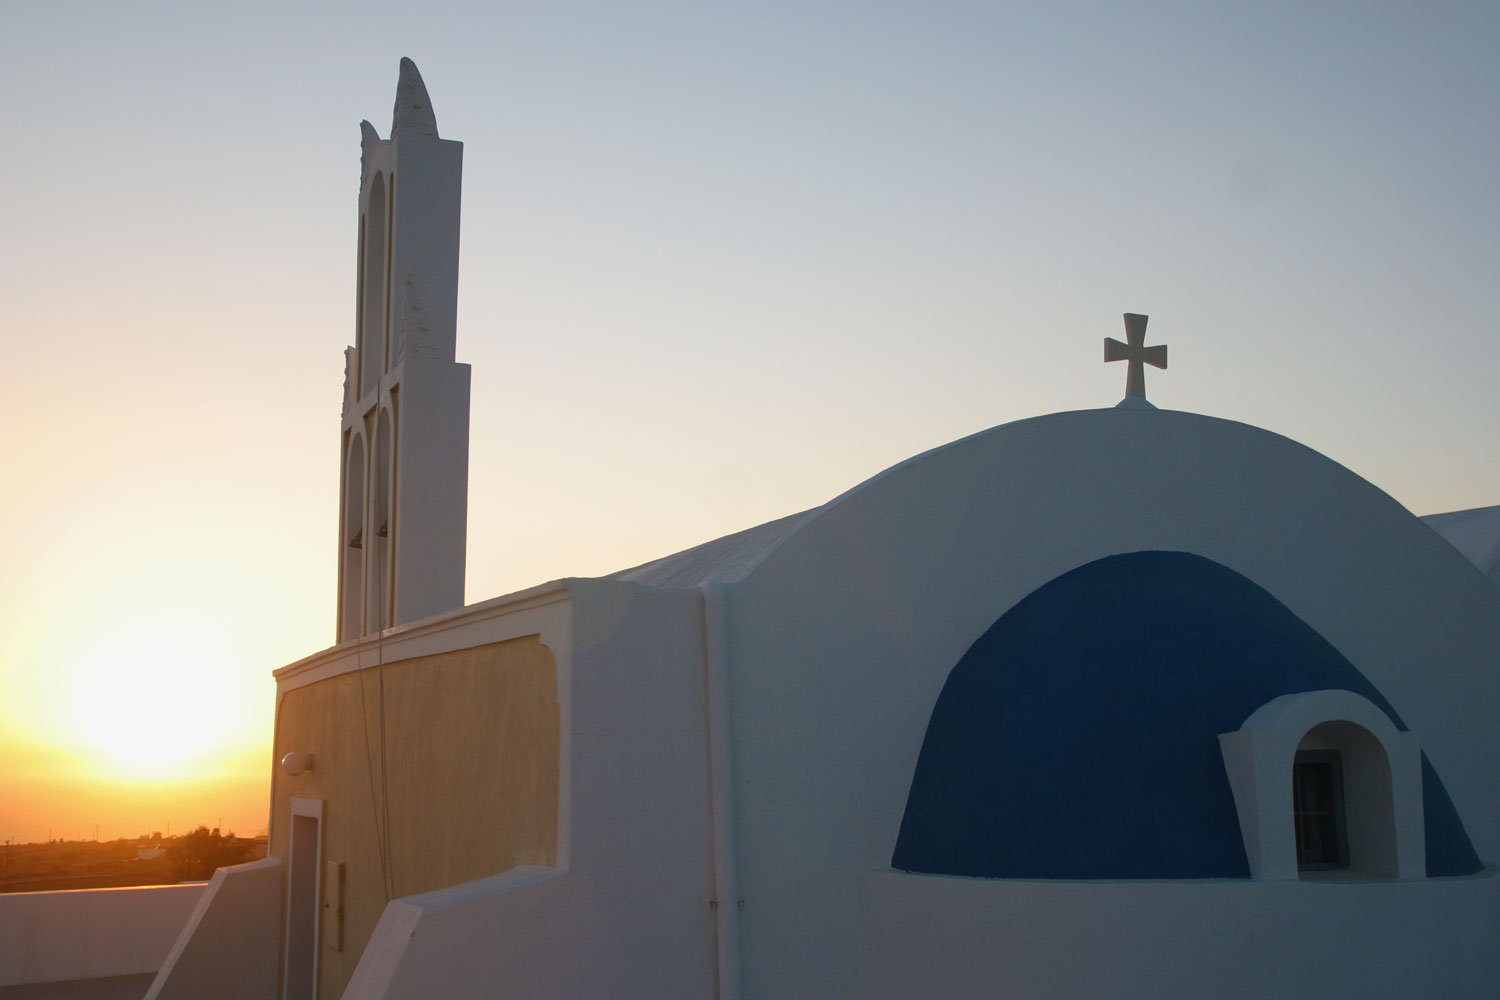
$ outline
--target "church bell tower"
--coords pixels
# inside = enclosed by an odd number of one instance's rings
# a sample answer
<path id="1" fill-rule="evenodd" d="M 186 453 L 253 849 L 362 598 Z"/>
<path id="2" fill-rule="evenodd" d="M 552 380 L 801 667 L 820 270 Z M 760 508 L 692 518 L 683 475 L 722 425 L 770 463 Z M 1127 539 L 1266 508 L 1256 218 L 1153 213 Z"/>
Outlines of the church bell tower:
<path id="1" fill-rule="evenodd" d="M 390 139 L 382 140 L 368 121 L 361 123 L 362 137 L 355 347 L 347 348 L 342 419 L 338 641 L 343 642 L 463 605 L 465 571 L 470 367 L 455 361 L 462 143 L 440 138 L 426 88 L 414 63 L 402 58 Z"/>

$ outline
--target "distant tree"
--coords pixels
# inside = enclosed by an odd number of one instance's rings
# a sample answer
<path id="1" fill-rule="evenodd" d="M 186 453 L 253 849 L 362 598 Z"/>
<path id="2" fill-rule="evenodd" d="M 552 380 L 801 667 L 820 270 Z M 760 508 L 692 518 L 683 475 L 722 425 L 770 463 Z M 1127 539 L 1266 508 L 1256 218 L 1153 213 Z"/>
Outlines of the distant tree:
<path id="1" fill-rule="evenodd" d="M 166 850 L 174 875 L 182 881 L 199 881 L 209 879 L 217 868 L 238 864 L 250 859 L 251 844 L 235 837 L 232 832 L 227 836 L 222 836 L 218 828 L 211 830 L 205 826 L 200 827 L 177 838 Z"/>

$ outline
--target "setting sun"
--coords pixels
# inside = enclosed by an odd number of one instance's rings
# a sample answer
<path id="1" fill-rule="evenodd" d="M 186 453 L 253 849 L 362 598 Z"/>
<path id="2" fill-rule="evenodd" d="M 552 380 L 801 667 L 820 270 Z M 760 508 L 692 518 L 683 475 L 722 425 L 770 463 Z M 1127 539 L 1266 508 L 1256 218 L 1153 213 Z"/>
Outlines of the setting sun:
<path id="1" fill-rule="evenodd" d="M 234 703 L 234 676 L 245 668 L 235 657 L 223 632 L 206 622 L 165 615 L 130 623 L 106 635 L 72 665 L 74 697 L 68 706 L 71 741 L 96 755 L 103 770 L 120 779 L 178 779 L 188 770 L 200 769 L 207 758 L 230 750 L 237 735 L 227 723 L 231 720 L 213 707 Z"/>
<path id="2" fill-rule="evenodd" d="M 0 774 L 0 833 L 25 841 L 95 832 L 106 837 L 224 822 L 243 832 L 265 825 L 266 759 L 274 702 L 270 670 L 319 645 L 329 614 L 309 599 L 268 626 L 262 613 L 264 596 L 289 589 L 285 562 L 220 531 L 221 520 L 246 524 L 254 511 L 235 493 L 211 507 L 191 480 L 154 469 L 149 494 L 77 492 L 75 499 L 34 520 L 32 530 L 16 538 L 7 555 L 33 568 L 25 575 L 0 576 L 0 593 L 15 625 L 0 632 L 0 750 L 8 764 Z M 128 534 L 110 530 L 124 511 L 134 527 Z M 49 467 L 36 473 L 70 475 L 70 467 Z M 144 477 L 149 456 L 136 462 Z"/>

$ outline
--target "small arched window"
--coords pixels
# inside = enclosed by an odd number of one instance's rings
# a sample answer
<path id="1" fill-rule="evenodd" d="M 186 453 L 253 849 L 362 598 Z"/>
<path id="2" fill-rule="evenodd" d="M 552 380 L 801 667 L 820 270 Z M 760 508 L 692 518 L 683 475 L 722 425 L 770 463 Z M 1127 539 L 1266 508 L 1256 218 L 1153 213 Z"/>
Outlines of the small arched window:
<path id="1" fill-rule="evenodd" d="M 388 350 L 388 229 L 389 217 L 386 178 L 383 172 L 377 172 L 371 182 L 365 211 L 361 221 L 359 316 L 357 351 L 360 368 L 359 388 L 354 398 L 361 398 L 378 386 L 381 376 L 385 373 Z"/>
<path id="2" fill-rule="evenodd" d="M 1333 869 L 1379 877 L 1422 878 L 1426 875 L 1421 753 L 1416 734 L 1399 731 L 1387 715 L 1364 697 L 1344 689 L 1285 694 L 1252 713 L 1240 730 L 1219 736 L 1253 878 L 1294 879 Z"/>

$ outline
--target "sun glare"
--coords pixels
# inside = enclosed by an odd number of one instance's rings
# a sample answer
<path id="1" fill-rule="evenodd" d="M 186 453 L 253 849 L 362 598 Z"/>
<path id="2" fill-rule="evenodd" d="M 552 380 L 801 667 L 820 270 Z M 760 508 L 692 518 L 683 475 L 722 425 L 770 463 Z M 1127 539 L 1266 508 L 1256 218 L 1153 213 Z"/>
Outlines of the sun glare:
<path id="1" fill-rule="evenodd" d="M 233 749 L 237 741 L 236 657 L 226 646 L 226 637 L 201 622 L 162 617 L 133 623 L 109 634 L 77 660 L 69 704 L 73 742 L 95 755 L 102 769 L 115 778 L 141 780 L 179 779 L 212 766 L 211 759 Z"/>

